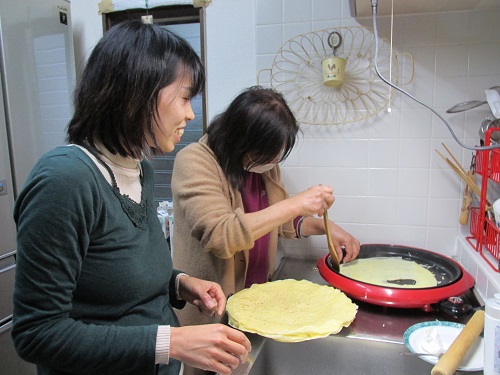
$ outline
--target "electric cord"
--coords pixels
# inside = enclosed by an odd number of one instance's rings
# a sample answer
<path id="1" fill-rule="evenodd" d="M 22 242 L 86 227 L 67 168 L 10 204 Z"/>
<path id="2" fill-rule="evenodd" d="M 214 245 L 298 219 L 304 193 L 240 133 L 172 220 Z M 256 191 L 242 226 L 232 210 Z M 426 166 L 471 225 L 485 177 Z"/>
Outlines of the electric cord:
<path id="1" fill-rule="evenodd" d="M 377 17 L 377 12 L 378 0 L 371 0 L 372 7 L 373 27 L 374 33 L 375 45 L 375 49 L 374 62 L 375 70 L 380 79 L 387 84 L 410 98 L 431 111 L 433 113 L 446 125 L 450 133 L 456 142 L 462 147 L 466 149 L 477 151 L 482 151 L 500 148 L 500 144 L 498 144 L 487 146 L 469 146 L 460 141 L 460 140 L 456 135 L 451 126 L 446 119 L 435 110 L 412 95 L 398 86 L 389 81 L 384 77 L 382 75 L 379 70 L 377 60 L 378 60 L 379 44 L 378 40 Z"/>

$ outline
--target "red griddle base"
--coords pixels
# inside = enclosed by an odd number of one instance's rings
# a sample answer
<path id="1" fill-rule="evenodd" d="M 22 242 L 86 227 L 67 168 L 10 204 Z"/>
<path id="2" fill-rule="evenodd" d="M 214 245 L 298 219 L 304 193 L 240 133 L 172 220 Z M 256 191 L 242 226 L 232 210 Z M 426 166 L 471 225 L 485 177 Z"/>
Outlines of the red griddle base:
<path id="1" fill-rule="evenodd" d="M 451 259 L 447 259 L 457 265 L 460 269 L 462 274 L 460 278 L 451 284 L 432 288 L 411 289 L 386 287 L 374 285 L 354 280 L 337 273 L 332 270 L 328 265 L 329 254 L 327 254 L 318 260 L 317 264 L 321 277 L 331 285 L 342 291 L 351 298 L 376 305 L 403 308 L 420 308 L 426 311 L 434 310 L 431 305 L 454 296 L 460 296 L 466 292 L 474 286 L 474 279 L 460 264 Z"/>

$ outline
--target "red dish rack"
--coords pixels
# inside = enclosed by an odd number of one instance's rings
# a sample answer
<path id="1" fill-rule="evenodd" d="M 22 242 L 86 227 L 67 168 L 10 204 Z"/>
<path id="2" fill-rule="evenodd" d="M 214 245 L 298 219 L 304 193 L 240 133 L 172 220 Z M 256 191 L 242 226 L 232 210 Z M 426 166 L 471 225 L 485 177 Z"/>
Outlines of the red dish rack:
<path id="1" fill-rule="evenodd" d="M 479 207 L 472 207 L 470 211 L 470 230 L 471 236 L 466 239 L 484 259 L 496 272 L 500 272 L 500 267 L 499 263 L 500 257 L 500 229 L 490 217 L 494 216 L 491 207 L 492 202 L 488 202 L 487 197 L 488 184 L 489 180 L 500 183 L 500 148 L 490 150 L 476 151 L 476 173 L 482 176 Z M 485 146 L 491 145 L 491 133 L 495 131 L 500 131 L 500 128 L 491 128 L 486 131 L 485 138 Z M 491 216 L 487 214 L 487 210 L 491 212 Z"/>

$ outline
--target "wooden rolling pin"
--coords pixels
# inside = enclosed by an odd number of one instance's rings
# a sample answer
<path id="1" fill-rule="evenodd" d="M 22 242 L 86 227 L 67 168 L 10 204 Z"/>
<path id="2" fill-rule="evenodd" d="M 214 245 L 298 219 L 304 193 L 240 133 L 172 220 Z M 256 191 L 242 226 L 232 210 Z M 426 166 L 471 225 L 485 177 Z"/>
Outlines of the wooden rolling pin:
<path id="1" fill-rule="evenodd" d="M 478 309 L 448 349 L 436 364 L 431 371 L 431 375 L 450 375 L 454 374 L 460 363 L 472 345 L 483 330 L 484 326 L 484 316 L 485 312 Z"/>

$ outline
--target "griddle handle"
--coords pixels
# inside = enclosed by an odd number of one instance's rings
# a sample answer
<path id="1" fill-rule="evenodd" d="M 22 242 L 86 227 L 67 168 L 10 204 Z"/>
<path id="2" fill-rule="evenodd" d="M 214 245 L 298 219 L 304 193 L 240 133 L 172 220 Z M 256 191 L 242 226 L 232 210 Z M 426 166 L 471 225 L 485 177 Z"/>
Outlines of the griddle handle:
<path id="1" fill-rule="evenodd" d="M 412 279 L 395 279 L 393 280 L 388 280 L 385 282 L 399 285 L 414 285 L 416 284 L 416 280 Z"/>
<path id="2" fill-rule="evenodd" d="M 342 245 L 341 248 L 342 254 L 342 258 L 340 262 L 340 264 L 343 264 L 344 263 L 344 259 L 347 253 L 347 252 L 344 245 Z"/>

